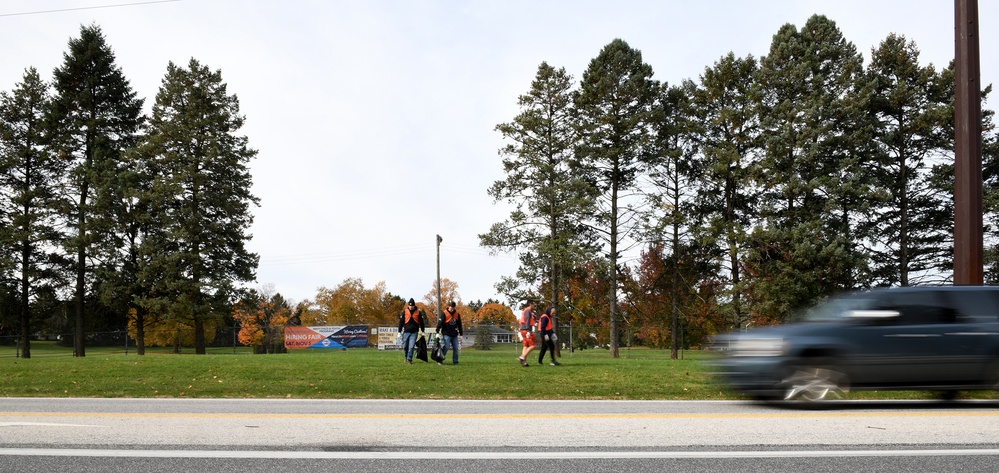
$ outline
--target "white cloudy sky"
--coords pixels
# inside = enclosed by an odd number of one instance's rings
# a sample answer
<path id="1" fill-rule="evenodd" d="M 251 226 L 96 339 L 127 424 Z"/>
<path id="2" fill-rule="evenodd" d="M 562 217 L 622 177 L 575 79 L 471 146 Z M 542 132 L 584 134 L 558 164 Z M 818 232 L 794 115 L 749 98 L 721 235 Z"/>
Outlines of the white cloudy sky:
<path id="1" fill-rule="evenodd" d="M 255 194 L 261 199 L 248 248 L 261 256 L 257 285 L 269 284 L 293 300 L 312 299 L 320 286 L 332 287 L 347 278 L 360 277 L 368 288 L 383 280 L 391 293 L 419 299 L 430 290 L 435 277 L 435 235 L 441 234 L 441 276 L 457 282 L 463 301 L 499 298 L 492 285 L 517 269 L 514 256 L 491 256 L 478 245 L 478 235 L 506 217 L 508 208 L 494 204 L 485 189 L 504 175 L 497 151 L 503 143 L 494 126 L 517 115 L 516 98 L 527 91 L 541 61 L 564 68 L 578 80 L 592 58 L 611 40 L 619 37 L 641 52 L 659 80 L 673 84 L 693 78 L 730 51 L 738 56 L 766 54 L 773 35 L 785 22 L 801 26 L 813 13 L 828 15 L 865 56 L 891 32 L 905 35 L 920 47 L 924 64 L 944 65 L 954 57 L 954 2 L 941 0 L 745 0 L 604 0 L 352 0 L 184 0 L 164 2 L 131 0 L 0 0 L 0 90 L 11 90 L 31 65 L 48 81 L 81 24 L 99 24 L 132 86 L 150 107 L 169 61 L 184 65 L 193 57 L 222 74 L 248 120 L 243 132 L 260 154 L 252 164 Z M 982 83 L 998 83 L 999 3 L 980 1 Z"/>

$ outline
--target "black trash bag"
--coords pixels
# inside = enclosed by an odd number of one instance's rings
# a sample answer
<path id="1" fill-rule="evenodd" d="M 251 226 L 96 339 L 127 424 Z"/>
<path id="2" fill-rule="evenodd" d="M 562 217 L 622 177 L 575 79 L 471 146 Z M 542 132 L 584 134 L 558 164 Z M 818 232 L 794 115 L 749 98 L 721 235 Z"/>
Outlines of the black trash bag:
<path id="1" fill-rule="evenodd" d="M 418 337 L 416 344 L 416 358 L 421 360 L 425 362 L 429 361 L 428 357 L 428 353 L 427 344 L 425 336 L 422 335 Z"/>
<path id="2" fill-rule="evenodd" d="M 444 358 L 445 358 L 443 346 L 441 342 L 441 335 L 434 336 L 434 341 L 432 346 L 431 355 L 430 355 L 433 360 L 439 363 L 443 362 Z"/>

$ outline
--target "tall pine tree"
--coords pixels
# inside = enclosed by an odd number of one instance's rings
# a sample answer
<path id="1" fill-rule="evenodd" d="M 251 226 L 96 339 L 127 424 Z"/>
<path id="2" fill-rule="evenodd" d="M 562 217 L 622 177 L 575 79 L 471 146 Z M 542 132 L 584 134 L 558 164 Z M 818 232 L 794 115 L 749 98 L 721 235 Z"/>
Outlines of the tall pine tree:
<path id="1" fill-rule="evenodd" d="M 762 60 L 759 74 L 761 90 L 761 124 L 765 138 L 765 149 L 760 184 L 764 190 L 760 204 L 767 226 L 754 229 L 749 270 L 768 278 L 756 278 L 750 290 L 764 307 L 763 316 L 782 318 L 793 308 L 819 297 L 848 288 L 863 287 L 867 282 L 865 256 L 857 243 L 861 236 L 857 234 L 855 224 L 869 202 L 870 177 L 866 170 L 865 160 L 870 158 L 870 126 L 866 121 L 866 105 L 870 92 L 863 73 L 862 58 L 853 44 L 846 41 L 833 21 L 817 14 L 810 18 L 799 32 L 793 25 L 786 25 L 774 36 L 769 55 Z"/>
<path id="2" fill-rule="evenodd" d="M 724 283 L 727 303 L 723 306 L 726 320 L 735 328 L 746 322 L 748 313 L 742 299 L 743 265 L 749 229 L 758 222 L 759 189 L 754 182 L 761 157 L 761 135 L 756 93 L 758 63 L 753 57 L 739 58 L 730 53 L 702 73 L 699 85 L 692 95 L 695 121 L 703 125 L 695 131 L 694 140 L 700 144 L 700 151 L 694 158 L 694 181 L 699 188 L 695 212 L 698 225 L 699 240 L 704 241 L 726 274 L 718 276 Z"/>
<path id="3" fill-rule="evenodd" d="M 205 323 L 229 317 L 236 295 L 237 283 L 253 280 L 259 257 L 245 248 L 253 218 L 249 208 L 259 200 L 251 194 L 252 181 L 247 164 L 258 152 L 248 147 L 248 138 L 237 135 L 245 120 L 239 113 L 239 103 L 236 95 L 229 95 L 220 71 L 213 71 L 192 58 L 186 69 L 170 63 L 158 93 L 139 153 L 151 170 L 152 182 L 146 196 L 154 229 L 143 240 L 140 260 L 142 285 L 151 292 L 139 302 L 149 310 L 191 326 L 194 330 L 196 354 L 205 354 Z"/>
<path id="4" fill-rule="evenodd" d="M 953 112 L 953 87 L 944 86 L 944 80 L 932 65 L 919 66 L 919 50 L 914 43 L 892 33 L 873 52 L 868 72 L 876 89 L 870 108 L 876 121 L 877 165 L 870 168 L 883 192 L 877 195 L 883 199 L 877 212 L 864 222 L 870 228 L 874 285 L 892 286 L 944 281 L 940 269 L 949 265 L 952 248 L 949 242 L 953 220 L 953 190 L 932 185 L 932 166 L 952 158 L 954 139 L 952 122 Z"/>
<path id="5" fill-rule="evenodd" d="M 543 285 L 549 288 L 551 304 L 559 304 L 565 275 L 591 257 L 595 248 L 587 230 L 580 223 L 593 204 L 594 190 L 581 176 L 573 153 L 577 137 L 574 128 L 572 78 L 561 68 L 557 69 L 543 62 L 539 67 L 530 91 L 518 99 L 522 111 L 509 123 L 500 124 L 496 127 L 510 143 L 501 149 L 506 179 L 495 182 L 488 192 L 496 201 L 506 201 L 515 207 L 507 221 L 494 224 L 488 233 L 479 236 L 482 245 L 497 251 L 521 250 L 521 264 L 515 279 L 507 278 L 501 287 L 512 302 L 538 297 L 532 292 Z"/>
<path id="6" fill-rule="evenodd" d="M 67 185 L 72 195 L 66 202 L 68 210 L 66 224 L 72 232 L 66 246 L 75 258 L 74 356 L 85 356 L 84 335 L 88 285 L 94 284 L 92 259 L 103 252 L 115 251 L 106 235 L 113 226 L 117 209 L 116 198 L 121 192 L 118 178 L 123 152 L 135 145 L 137 132 L 142 121 L 143 100 L 138 98 L 115 61 L 115 56 L 98 25 L 81 27 L 80 37 L 69 40 L 69 51 L 64 54 L 63 64 L 54 70 L 54 95 L 48 118 L 52 134 L 51 149 L 62 158 L 69 161 L 70 171 Z"/>
<path id="7" fill-rule="evenodd" d="M 0 187 L 0 213 L 10 216 L 10 221 L 0 233 L 0 246 L 14 250 L 12 261 L 14 273 L 17 277 L 19 322 L 21 334 L 21 357 L 31 358 L 32 312 L 31 302 L 41 285 L 58 285 L 60 277 L 60 246 L 62 237 L 59 226 L 58 199 L 59 189 L 65 170 L 65 162 L 55 158 L 44 145 L 45 123 L 44 114 L 49 102 L 49 88 L 33 67 L 25 71 L 23 82 L 17 84 L 12 93 L 0 92 Z"/>
<path id="8" fill-rule="evenodd" d="M 638 194 L 639 177 L 647 173 L 647 164 L 652 155 L 649 143 L 652 112 L 659 86 L 652 78 L 652 68 L 643 62 L 641 52 L 632 48 L 624 40 L 616 39 L 601 50 L 598 56 L 591 61 L 583 76 L 576 106 L 579 119 L 580 142 L 576 153 L 586 169 L 586 177 L 600 190 L 594 222 L 606 247 L 609 287 L 607 296 L 610 331 L 610 353 L 613 358 L 619 357 L 618 314 L 619 258 L 628 245 L 638 239 L 637 233 L 642 227 L 642 214 L 638 208 L 642 200 Z"/>
<path id="9" fill-rule="evenodd" d="M 654 131 L 649 176 L 652 184 L 647 197 L 649 201 L 648 240 L 654 243 L 642 254 L 644 262 L 636 268 L 634 281 L 638 284 L 641 294 L 631 294 L 628 299 L 634 300 L 657 293 L 670 301 L 669 311 L 664 307 L 657 311 L 646 312 L 646 321 L 657 314 L 661 317 L 669 313 L 671 358 L 678 359 L 679 335 L 684 302 L 692 298 L 687 297 L 703 279 L 699 277 L 681 277 L 681 259 L 694 268 L 702 252 L 691 249 L 689 243 L 694 239 L 692 211 L 696 198 L 694 186 L 690 185 L 694 180 L 693 156 L 698 148 L 695 139 L 699 123 L 694 117 L 690 99 L 695 88 L 692 82 L 686 81 L 679 88 L 662 84 L 654 107 L 651 122 Z M 650 273 L 642 271 L 655 267 L 654 278 L 649 278 Z M 690 272 L 684 276 L 694 276 Z"/>

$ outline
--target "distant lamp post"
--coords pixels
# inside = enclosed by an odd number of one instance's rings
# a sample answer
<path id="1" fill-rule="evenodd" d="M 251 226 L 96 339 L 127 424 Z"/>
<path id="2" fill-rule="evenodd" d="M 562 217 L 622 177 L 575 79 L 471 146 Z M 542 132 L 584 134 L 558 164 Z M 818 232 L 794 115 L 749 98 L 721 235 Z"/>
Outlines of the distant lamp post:
<path id="1" fill-rule="evenodd" d="M 440 316 L 438 315 L 442 312 L 441 307 L 442 307 L 441 300 L 441 288 L 440 265 L 440 244 L 442 243 L 442 239 L 440 235 L 436 235 L 436 239 L 437 261 L 436 259 L 437 267 L 437 312 L 435 315 Z"/>

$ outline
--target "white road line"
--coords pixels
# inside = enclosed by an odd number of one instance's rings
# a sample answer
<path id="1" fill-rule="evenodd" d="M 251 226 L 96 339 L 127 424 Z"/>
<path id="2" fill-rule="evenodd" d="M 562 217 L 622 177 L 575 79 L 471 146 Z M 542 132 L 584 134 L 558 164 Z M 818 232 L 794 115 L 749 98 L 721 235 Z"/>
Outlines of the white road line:
<path id="1" fill-rule="evenodd" d="M 60 423 L 31 422 L 0 422 L 0 427 L 23 426 L 43 426 L 66 427 L 98 427 L 95 425 L 74 424 Z"/>
<path id="2" fill-rule="evenodd" d="M 919 457 L 942 456 L 999 456 L 999 449 L 931 449 L 927 450 L 817 450 L 797 451 L 791 450 L 769 451 L 691 451 L 687 452 L 663 451 L 587 451 L 547 452 L 541 457 L 528 455 L 523 452 L 504 451 L 466 452 L 447 452 L 448 459 L 489 460 L 517 459 L 521 460 L 572 459 L 720 459 L 747 458 L 810 458 L 833 457 Z M 90 457 L 145 458 L 209 458 L 232 459 L 350 459 L 373 460 L 433 460 L 441 458 L 441 452 L 432 451 L 422 452 L 327 452 L 305 451 L 237 451 L 215 450 L 135 450 L 0 448 L 0 456 Z"/>

